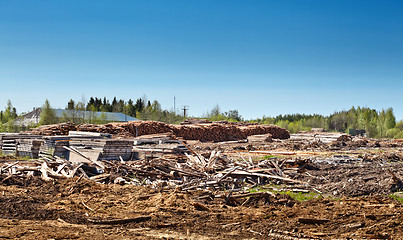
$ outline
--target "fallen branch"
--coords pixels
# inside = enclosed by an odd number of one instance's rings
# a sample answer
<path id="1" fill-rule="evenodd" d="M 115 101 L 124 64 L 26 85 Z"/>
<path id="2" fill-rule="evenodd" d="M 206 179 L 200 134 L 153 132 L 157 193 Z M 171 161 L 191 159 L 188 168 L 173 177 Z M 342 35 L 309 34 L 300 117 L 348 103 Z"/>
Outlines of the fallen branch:
<path id="1" fill-rule="evenodd" d="M 86 219 L 91 223 L 96 224 L 111 225 L 118 224 L 135 223 L 143 222 L 151 219 L 151 216 L 143 216 L 134 218 L 120 219 L 106 220 L 102 220 Z"/>
<path id="2" fill-rule="evenodd" d="M 308 224 L 321 224 L 331 221 L 328 219 L 322 219 L 306 218 L 300 218 L 297 220 L 301 223 Z"/>

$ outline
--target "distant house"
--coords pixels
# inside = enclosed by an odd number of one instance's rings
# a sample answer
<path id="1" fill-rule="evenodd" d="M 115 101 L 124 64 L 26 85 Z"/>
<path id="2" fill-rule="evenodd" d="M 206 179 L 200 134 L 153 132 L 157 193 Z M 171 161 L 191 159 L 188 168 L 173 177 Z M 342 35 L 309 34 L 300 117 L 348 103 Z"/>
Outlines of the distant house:
<path id="1" fill-rule="evenodd" d="M 72 110 L 58 109 L 54 109 L 55 113 L 59 120 L 68 119 L 84 119 L 90 121 L 96 119 L 100 120 L 103 122 L 120 122 L 135 121 L 139 121 L 139 119 L 134 118 L 128 115 L 122 113 L 112 112 L 96 112 L 92 111 Z M 30 126 L 39 124 L 40 118 L 42 112 L 41 108 L 37 108 L 32 111 L 21 116 L 14 120 L 14 124 L 20 126 Z"/>

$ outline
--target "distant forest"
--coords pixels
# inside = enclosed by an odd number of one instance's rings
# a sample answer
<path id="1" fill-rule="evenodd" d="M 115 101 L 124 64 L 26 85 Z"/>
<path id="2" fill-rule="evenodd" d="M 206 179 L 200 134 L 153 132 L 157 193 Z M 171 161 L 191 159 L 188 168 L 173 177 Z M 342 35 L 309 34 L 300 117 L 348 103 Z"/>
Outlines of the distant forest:
<path id="1" fill-rule="evenodd" d="M 392 107 L 381 111 L 365 107 L 353 107 L 349 110 L 336 112 L 328 116 L 325 116 L 317 114 L 310 115 L 302 114 L 297 114 L 281 115 L 274 117 L 265 117 L 254 121 L 269 124 L 274 124 L 288 129 L 292 133 L 309 130 L 312 128 L 322 128 L 327 131 L 335 131 L 348 133 L 348 129 L 364 129 L 368 137 L 375 138 L 403 138 L 403 121 L 396 122 Z"/>
<path id="2" fill-rule="evenodd" d="M 266 124 L 274 124 L 287 129 L 292 133 L 300 131 L 306 131 L 312 128 L 322 128 L 327 131 L 335 131 L 348 133 L 349 129 L 362 129 L 366 130 L 367 136 L 374 138 L 403 138 L 403 121 L 397 122 L 392 108 L 384 109 L 380 111 L 365 107 L 353 107 L 349 110 L 336 112 L 328 116 L 316 114 L 295 114 L 279 115 L 275 117 L 264 117 L 247 121 L 252 122 L 256 122 Z M 163 110 L 160 103 L 157 100 L 151 101 L 145 97 L 127 101 L 114 97 L 111 102 L 105 97 L 103 98 L 91 97 L 87 102 L 71 100 L 67 102 L 65 109 L 70 110 L 80 110 L 106 112 L 119 112 L 143 120 L 151 120 L 169 123 L 178 123 L 184 120 L 184 116 L 180 113 L 170 110 Z M 40 125 L 68 121 L 78 123 L 105 123 L 100 119 L 93 118 L 89 119 L 75 118 L 66 115 L 61 119 L 57 119 L 52 111 L 50 103 L 47 99 L 42 107 L 43 111 L 41 118 Z M 201 117 L 215 121 L 220 121 L 225 120 L 235 122 L 244 120 L 237 110 L 222 111 L 218 105 Z M 10 101 L 8 101 L 4 111 L 0 111 L 0 131 L 19 131 L 18 127 L 11 125 L 12 121 L 18 117 L 17 111 Z"/>

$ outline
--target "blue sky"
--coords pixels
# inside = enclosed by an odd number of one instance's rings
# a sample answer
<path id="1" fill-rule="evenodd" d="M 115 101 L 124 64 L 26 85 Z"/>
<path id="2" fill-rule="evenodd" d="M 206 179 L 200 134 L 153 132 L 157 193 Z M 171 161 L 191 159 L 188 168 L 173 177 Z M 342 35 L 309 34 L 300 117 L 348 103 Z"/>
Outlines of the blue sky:
<path id="1" fill-rule="evenodd" d="M 43 1 L 27 1 L 0 0 L 0 107 L 5 106 L 9 98 L 19 113 L 43 105 L 46 97 L 54 107 L 65 107 L 70 98 L 77 100 L 99 97 L 134 99 L 145 95 L 150 99 L 159 101 L 164 109 L 172 109 L 175 95 L 177 108 L 183 105 L 189 105 L 191 115 L 200 116 L 218 104 L 223 111 L 237 109 L 246 119 L 290 113 L 318 113 L 326 115 L 358 105 L 379 109 L 393 107 L 397 119 L 403 119 L 403 1 L 351 0 L 289 0 L 220 1 L 216 0 L 104 1 L 75 0 Z"/>

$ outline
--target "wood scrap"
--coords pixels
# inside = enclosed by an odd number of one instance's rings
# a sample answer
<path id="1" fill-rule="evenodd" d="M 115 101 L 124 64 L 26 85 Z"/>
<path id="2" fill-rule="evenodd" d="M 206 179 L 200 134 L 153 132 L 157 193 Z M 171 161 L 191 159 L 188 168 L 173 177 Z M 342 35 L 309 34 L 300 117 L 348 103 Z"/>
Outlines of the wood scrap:
<path id="1" fill-rule="evenodd" d="M 133 223 L 137 223 L 147 221 L 151 219 L 151 216 L 142 216 L 134 218 L 119 219 L 103 220 L 87 219 L 88 222 L 95 224 L 109 225 L 120 224 Z"/>

